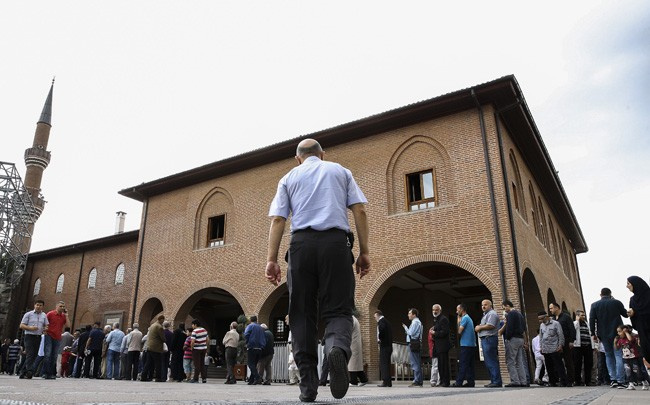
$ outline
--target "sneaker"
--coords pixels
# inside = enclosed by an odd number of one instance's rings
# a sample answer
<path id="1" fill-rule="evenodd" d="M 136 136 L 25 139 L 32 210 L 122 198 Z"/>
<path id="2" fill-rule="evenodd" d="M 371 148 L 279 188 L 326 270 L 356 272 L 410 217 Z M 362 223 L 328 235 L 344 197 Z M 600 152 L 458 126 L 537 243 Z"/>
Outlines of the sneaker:
<path id="1" fill-rule="evenodd" d="M 617 384 L 616 388 L 619 389 L 625 389 L 628 387 L 624 384 L 620 383 L 621 384 Z"/>
<path id="2" fill-rule="evenodd" d="M 618 386 L 618 382 L 614 380 L 612 382 L 611 380 L 610 387 L 613 388 L 617 388 Z"/>
<path id="3" fill-rule="evenodd" d="M 631 382 L 630 382 L 627 387 L 626 389 L 629 390 L 635 390 L 635 387 L 633 383 Z"/>
<path id="4" fill-rule="evenodd" d="M 413 382 L 414 383 L 412 383 L 407 387 L 421 387 L 424 385 L 422 384 L 421 384 Z"/>
<path id="5" fill-rule="evenodd" d="M 328 359 L 330 370 L 330 390 L 334 399 L 342 399 L 346 394 L 349 387 L 349 374 L 347 366 L 348 361 L 347 361 L 345 353 L 340 347 L 333 347 L 330 351 L 327 357 Z"/>
<path id="6" fill-rule="evenodd" d="M 649 389 L 650 383 L 649 385 L 648 381 L 643 381 L 643 386 L 642 390 L 649 390 Z"/>
<path id="7" fill-rule="evenodd" d="M 364 382 L 361 382 L 357 385 L 360 387 L 364 386 L 368 383 Z"/>

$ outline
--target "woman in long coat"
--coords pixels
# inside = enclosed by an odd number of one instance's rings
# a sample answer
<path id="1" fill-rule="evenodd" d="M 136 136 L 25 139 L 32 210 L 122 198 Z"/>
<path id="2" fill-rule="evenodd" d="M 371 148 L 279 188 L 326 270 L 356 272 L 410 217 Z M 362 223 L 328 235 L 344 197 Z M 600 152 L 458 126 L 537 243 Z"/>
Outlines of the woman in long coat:
<path id="1" fill-rule="evenodd" d="M 352 316 L 353 322 L 353 330 L 351 342 L 351 351 L 352 353 L 348 365 L 348 369 L 350 376 L 350 385 L 363 386 L 369 381 L 364 371 L 361 333 L 360 325 L 358 319 L 354 316 Z"/>
<path id="2" fill-rule="evenodd" d="M 637 276 L 632 276 L 627 278 L 627 288 L 634 294 L 630 299 L 630 303 L 628 313 L 633 326 L 637 331 L 639 335 L 641 347 L 643 352 L 644 359 L 650 363 L 650 286 L 641 278 Z"/>

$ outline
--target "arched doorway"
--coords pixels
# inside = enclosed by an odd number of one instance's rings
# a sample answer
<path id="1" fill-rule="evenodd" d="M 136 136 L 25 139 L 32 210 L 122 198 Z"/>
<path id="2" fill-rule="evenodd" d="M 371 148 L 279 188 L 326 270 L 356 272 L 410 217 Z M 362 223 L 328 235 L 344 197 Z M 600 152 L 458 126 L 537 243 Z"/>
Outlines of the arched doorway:
<path id="1" fill-rule="evenodd" d="M 284 341 L 288 340 L 288 333 L 289 329 L 284 325 L 284 319 L 288 312 L 289 300 L 289 293 L 287 284 L 283 283 L 272 291 L 260 309 L 258 316 L 261 323 L 266 323 L 274 335 L 276 341 Z"/>
<path id="2" fill-rule="evenodd" d="M 153 321 L 159 314 L 163 312 L 163 303 L 157 298 L 153 297 L 145 301 L 139 314 L 138 321 L 141 330 L 144 334 Z"/>
<path id="3" fill-rule="evenodd" d="M 452 342 L 456 342 L 456 306 L 460 303 L 464 303 L 475 324 L 479 323 L 482 316 L 481 301 L 485 299 L 492 299 L 492 293 L 481 280 L 467 270 L 452 264 L 440 262 L 421 262 L 404 267 L 386 280 L 370 303 L 370 310 L 378 309 L 382 311 L 385 317 L 392 326 L 395 342 L 405 343 L 405 335 L 400 325 L 408 322 L 407 315 L 409 308 L 417 308 L 426 332 L 430 326 L 433 318 L 431 311 L 433 304 L 441 305 L 443 314 L 449 318 Z M 456 373 L 456 367 L 458 355 L 458 348 L 454 347 L 450 352 L 450 363 L 452 367 L 452 378 Z M 488 377 L 485 367 L 476 367 L 476 379 L 484 379 Z M 424 343 L 427 350 L 423 350 L 423 355 L 428 356 L 428 345 Z M 425 366 L 425 374 L 431 371 Z M 477 362 L 479 355 L 477 350 Z"/>
<path id="4" fill-rule="evenodd" d="M 208 287 L 195 292 L 185 300 L 174 317 L 174 326 L 184 322 L 186 327 L 190 327 L 192 320 L 198 319 L 203 327 L 207 330 L 211 340 L 215 339 L 220 346 L 225 333 L 229 330 L 230 323 L 237 320 L 238 315 L 245 314 L 240 304 L 234 296 L 226 290 L 215 287 Z M 216 349 L 214 346 L 210 348 L 210 354 L 215 355 L 212 351 Z"/>
<path id="5" fill-rule="evenodd" d="M 536 332 L 539 328 L 538 313 L 541 311 L 547 311 L 544 305 L 537 281 L 531 269 L 527 268 L 524 271 L 522 279 L 522 285 L 526 311 L 525 315 L 529 334 L 531 339 L 536 335 Z"/>

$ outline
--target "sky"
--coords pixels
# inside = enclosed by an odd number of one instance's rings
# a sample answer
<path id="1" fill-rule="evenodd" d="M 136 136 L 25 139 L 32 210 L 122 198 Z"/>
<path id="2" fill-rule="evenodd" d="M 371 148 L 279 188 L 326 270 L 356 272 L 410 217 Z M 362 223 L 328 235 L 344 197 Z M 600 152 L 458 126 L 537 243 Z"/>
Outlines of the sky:
<path id="1" fill-rule="evenodd" d="M 23 151 L 29 146 L 52 79 L 56 75 L 50 143 L 51 163 L 43 175 L 42 190 L 47 203 L 33 237 L 32 252 L 113 235 L 116 211 L 127 211 L 126 231 L 140 228 L 141 203 L 116 194 L 119 190 L 282 141 L 512 74 L 516 76 L 590 248 L 588 253 L 577 255 L 586 304 L 597 300 L 600 288 L 607 285 L 626 306 L 631 295 L 625 287 L 625 277 L 635 274 L 648 280 L 650 273 L 645 256 L 648 243 L 650 184 L 647 167 L 650 160 L 650 97 L 650 3 L 642 1 L 500 2 L 273 1 L 187 1 L 113 1 L 109 2 L 63 1 L 2 2 L 0 15 L 0 161 L 15 163 L 24 177 Z"/>

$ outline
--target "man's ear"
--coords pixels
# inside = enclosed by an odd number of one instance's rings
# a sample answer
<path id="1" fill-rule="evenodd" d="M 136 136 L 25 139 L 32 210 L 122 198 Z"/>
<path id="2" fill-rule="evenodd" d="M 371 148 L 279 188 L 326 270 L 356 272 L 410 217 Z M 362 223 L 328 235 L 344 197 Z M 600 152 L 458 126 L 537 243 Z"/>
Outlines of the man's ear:
<path id="1" fill-rule="evenodd" d="M 299 165 L 302 164 L 302 159 L 298 156 L 296 156 L 294 157 L 296 161 L 297 161 Z"/>

